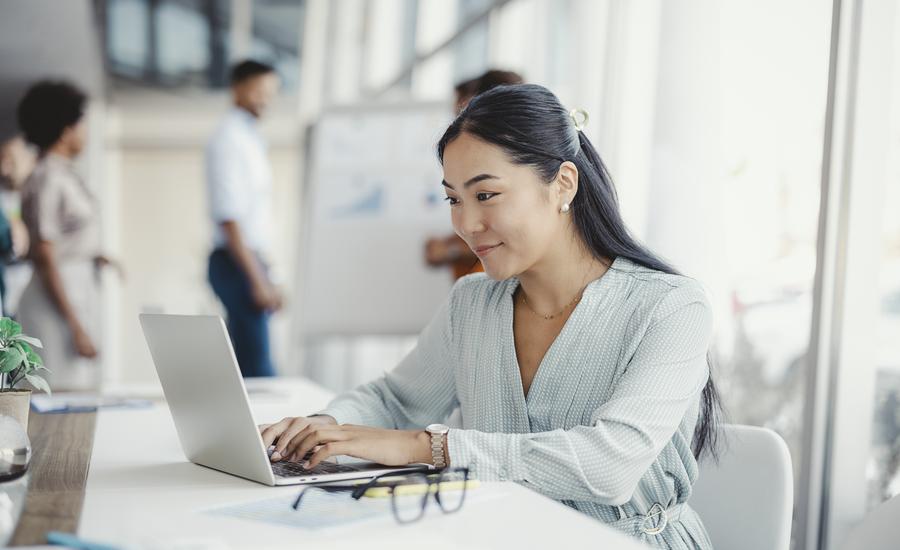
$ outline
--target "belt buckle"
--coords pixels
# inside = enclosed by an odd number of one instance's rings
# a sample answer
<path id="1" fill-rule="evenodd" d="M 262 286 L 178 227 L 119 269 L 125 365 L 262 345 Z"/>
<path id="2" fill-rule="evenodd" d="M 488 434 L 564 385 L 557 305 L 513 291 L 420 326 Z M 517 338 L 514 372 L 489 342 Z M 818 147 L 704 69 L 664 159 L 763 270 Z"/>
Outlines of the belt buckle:
<path id="1" fill-rule="evenodd" d="M 651 535 L 656 535 L 662 532 L 666 527 L 668 523 L 668 517 L 666 509 L 659 503 L 654 503 L 643 518 L 641 525 L 641 530 L 644 534 Z M 654 527 L 647 527 L 647 521 L 657 516 L 661 516 L 661 519 L 658 525 Z"/>

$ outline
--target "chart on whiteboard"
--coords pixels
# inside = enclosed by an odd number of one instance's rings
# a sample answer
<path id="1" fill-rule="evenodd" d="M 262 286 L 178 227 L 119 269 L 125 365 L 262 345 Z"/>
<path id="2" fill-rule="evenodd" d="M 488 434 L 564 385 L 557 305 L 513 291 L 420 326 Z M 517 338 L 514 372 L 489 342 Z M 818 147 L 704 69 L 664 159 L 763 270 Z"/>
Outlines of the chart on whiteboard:
<path id="1" fill-rule="evenodd" d="M 325 186 L 315 195 L 314 216 L 318 223 L 374 221 L 381 223 L 429 223 L 449 219 L 448 210 L 442 200 L 441 170 L 434 151 L 434 144 L 447 124 L 446 117 L 440 115 L 424 116 L 420 113 L 386 112 L 377 114 L 336 116 L 325 119 L 319 130 L 319 151 L 316 174 L 319 184 Z"/>
<path id="2" fill-rule="evenodd" d="M 362 171 L 340 174 L 332 172 L 334 179 L 329 178 L 333 192 L 321 196 L 317 205 L 316 218 L 318 222 L 333 223 L 368 221 L 405 223 L 412 222 L 424 222 L 449 217 L 449 211 L 443 200 L 439 170 L 420 171 L 411 174 L 367 173 Z"/>
<path id="3" fill-rule="evenodd" d="M 432 237 L 444 237 L 453 233 L 449 209 L 441 183 L 442 171 L 434 147 L 452 117 L 450 105 L 405 103 L 398 105 L 358 106 L 332 109 L 323 113 L 312 134 L 306 213 L 302 235 L 305 245 L 302 261 L 303 304 L 300 324 L 303 335 L 392 334 L 415 334 L 430 320 L 448 294 L 453 281 L 449 269 L 430 267 L 424 260 L 425 242 Z"/>

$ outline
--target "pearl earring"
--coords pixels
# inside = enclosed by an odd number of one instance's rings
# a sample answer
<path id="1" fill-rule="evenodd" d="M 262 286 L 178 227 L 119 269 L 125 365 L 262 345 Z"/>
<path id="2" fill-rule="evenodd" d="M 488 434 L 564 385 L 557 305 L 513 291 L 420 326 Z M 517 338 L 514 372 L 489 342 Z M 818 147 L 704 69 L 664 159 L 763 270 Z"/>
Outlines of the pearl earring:
<path id="1" fill-rule="evenodd" d="M 560 210 L 562 213 L 567 213 L 570 209 L 570 207 L 568 203 L 563 203 L 562 208 L 561 206 Z"/>

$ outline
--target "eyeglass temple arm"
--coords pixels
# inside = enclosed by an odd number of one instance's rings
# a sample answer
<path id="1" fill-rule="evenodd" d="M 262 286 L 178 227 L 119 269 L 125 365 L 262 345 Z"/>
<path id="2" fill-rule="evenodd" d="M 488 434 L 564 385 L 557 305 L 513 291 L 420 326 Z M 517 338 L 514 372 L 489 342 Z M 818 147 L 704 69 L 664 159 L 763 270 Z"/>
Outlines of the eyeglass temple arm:
<path id="1" fill-rule="evenodd" d="M 309 485 L 300 492 L 292 507 L 296 510 L 299 508 L 302 499 L 308 490 L 313 489 L 320 489 L 329 492 L 352 491 L 359 486 L 355 485 Z"/>

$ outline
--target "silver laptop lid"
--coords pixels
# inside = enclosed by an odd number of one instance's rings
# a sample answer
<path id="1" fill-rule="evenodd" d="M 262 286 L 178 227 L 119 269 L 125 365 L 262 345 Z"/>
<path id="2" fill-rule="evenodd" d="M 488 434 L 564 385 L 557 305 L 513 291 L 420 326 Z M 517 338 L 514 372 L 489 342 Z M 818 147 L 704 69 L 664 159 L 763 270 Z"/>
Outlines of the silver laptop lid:
<path id="1" fill-rule="evenodd" d="M 269 485 L 275 485 L 275 478 L 251 411 L 247 394 L 224 322 L 217 316 L 153 314 L 140 314 L 140 321 L 185 455 L 192 462 Z"/>

